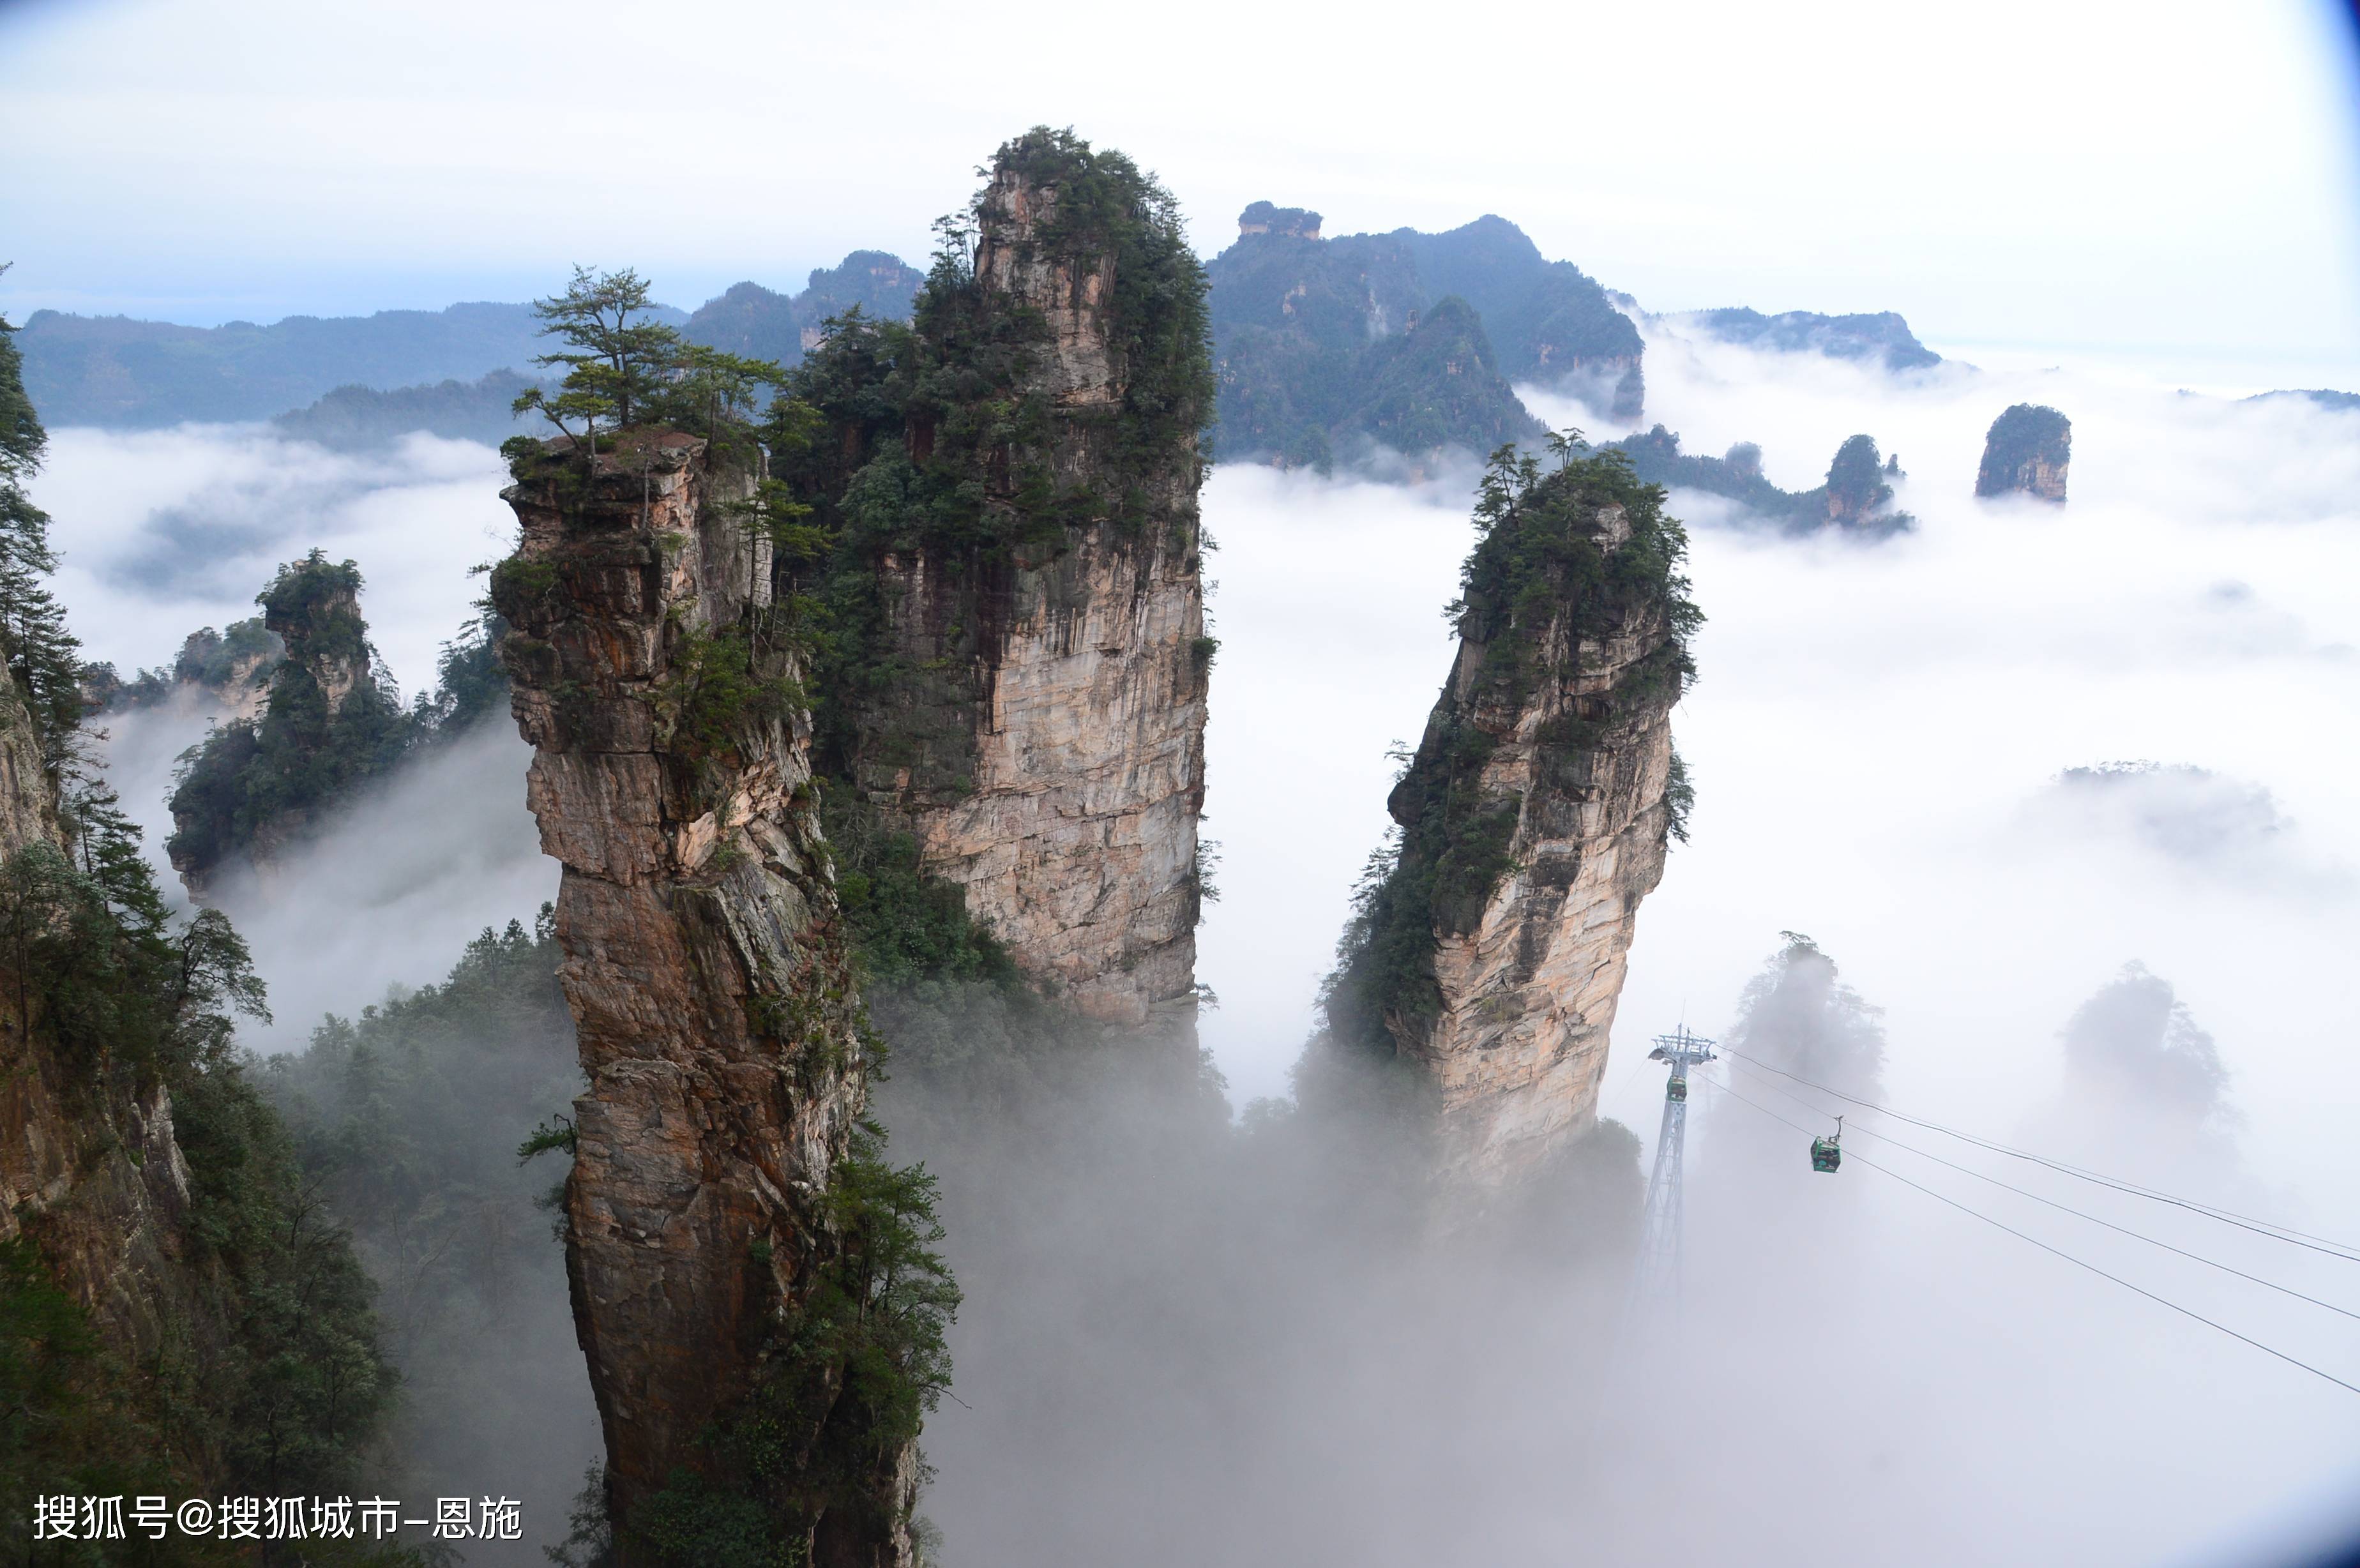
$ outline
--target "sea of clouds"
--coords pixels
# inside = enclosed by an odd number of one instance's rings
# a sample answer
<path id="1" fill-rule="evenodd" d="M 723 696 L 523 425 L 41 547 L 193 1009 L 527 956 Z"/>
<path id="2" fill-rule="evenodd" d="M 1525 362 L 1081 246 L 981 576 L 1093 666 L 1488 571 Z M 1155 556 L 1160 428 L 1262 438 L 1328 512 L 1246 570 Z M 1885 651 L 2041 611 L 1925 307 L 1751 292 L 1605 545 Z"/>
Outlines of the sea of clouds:
<path id="1" fill-rule="evenodd" d="M 1949 365 L 1908 376 L 1691 340 L 1650 326 L 1647 409 L 1700 454 L 1757 441 L 1776 483 L 1810 487 L 1842 439 L 1863 430 L 1901 458 L 1917 532 L 1879 545 L 1767 536 L 1715 497 L 1674 493 L 1690 528 L 1701 678 L 1674 719 L 1699 793 L 1691 836 L 1641 912 L 1602 1107 L 1652 1142 L 1663 1091 L 1645 1040 L 1677 1022 L 1717 1033 L 1785 930 L 1808 932 L 1885 1018 L 1890 1104 L 1929 1119 L 2076 1157 L 2081 1127 L 2058 1037 L 2074 1008 L 2134 959 L 2169 982 L 2222 1053 L 2240 1204 L 2325 1236 L 2360 1236 L 2360 1064 L 2339 1045 L 2360 1018 L 2360 786 L 2348 757 L 2360 717 L 2360 419 L 2290 400 L 2248 405 L 2100 364 Z M 1173 1474 L 1202 1482 L 1131 1553 L 1141 1563 L 1255 1559 L 1233 1531 L 1308 1508 L 1327 1529 L 1281 1530 L 1295 1560 L 1363 1563 L 1559 1557 L 1577 1537 L 1601 1561 L 1817 1563 L 1830 1552 L 1912 1563 L 2228 1562 L 2347 1485 L 2360 1427 L 2356 1397 L 1902 1183 L 1907 1179 L 2355 1383 L 2353 1321 L 2244 1284 L 1892 1146 L 1830 1180 L 1808 1172 L 1803 1133 L 1838 1107 L 1723 1066 L 1693 1104 L 1686 1313 L 1598 1414 L 1590 1383 L 1616 1329 L 1599 1295 L 1407 1276 L 1393 1307 L 1346 1317 L 1325 1357 L 1239 1353 L 1240 1365 L 1310 1367 L 1188 1416 L 1107 1402 L 1082 1429 L 1138 1436 L 1095 1457 L 1104 1496 L 1149 1497 Z M 1217 469 L 1205 495 L 1217 635 L 1206 833 L 1224 846 L 1199 968 L 1222 1000 L 1203 1029 L 1235 1104 L 1285 1093 L 1357 871 L 1384 831 L 1390 743 L 1417 737 L 1453 651 L 1443 614 L 1471 538 L 1466 468 L 1409 486 L 1239 466 Z M 315 546 L 362 565 L 374 637 L 407 691 L 421 690 L 509 532 L 494 453 L 421 437 L 381 457 L 341 457 L 245 427 L 58 434 L 38 491 L 68 557 L 60 588 L 92 656 L 131 669 L 167 662 L 187 631 L 242 617 L 277 564 Z M 253 942 L 281 1019 L 257 1044 L 296 1045 L 317 1018 L 439 977 L 475 929 L 525 918 L 555 887 L 521 804 L 525 748 L 497 724 L 345 812 L 313 851 L 223 898 Z M 962 1392 L 1000 1391 L 1002 1409 L 946 1405 L 933 1425 L 949 1562 L 1014 1561 L 1025 1533 L 1007 1497 L 1057 1506 L 1025 1451 L 1088 1386 L 1169 1351 L 1142 1312 L 1065 1323 L 1076 1359 L 1060 1370 L 992 1299 L 969 1295 Z M 1896 1138 L 2328 1300 L 2360 1304 L 2360 1269 L 1893 1127 Z M 1983 431 L 2013 401 L 2049 402 L 2075 421 L 2070 505 L 1974 500 Z M 113 722 L 117 786 L 159 843 L 171 765 L 207 715 L 172 708 Z M 1196 1257 L 1219 1279 L 1219 1237 L 1137 1233 L 1102 1214 L 1082 1230 Z M 1537 388 L 1527 398 L 1552 424 L 1622 434 Z M 1302 1331 L 1306 1286 L 1264 1317 Z M 2169 1173 L 2172 1148 L 2110 1142 Z M 1107 1254 L 1048 1248 L 1065 1269 L 1103 1266 Z M 1120 1508 L 1088 1540 L 1123 1539 Z"/>

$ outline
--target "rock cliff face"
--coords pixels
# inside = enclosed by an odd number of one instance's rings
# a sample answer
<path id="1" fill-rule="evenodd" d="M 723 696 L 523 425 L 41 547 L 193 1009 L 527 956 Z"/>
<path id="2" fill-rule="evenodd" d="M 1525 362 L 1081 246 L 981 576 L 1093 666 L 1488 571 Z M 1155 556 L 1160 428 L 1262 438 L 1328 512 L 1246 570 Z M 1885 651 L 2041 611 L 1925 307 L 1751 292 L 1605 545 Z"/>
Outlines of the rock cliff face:
<path id="1" fill-rule="evenodd" d="M 1152 186 L 1123 160 L 1046 132 L 1004 147 L 977 203 L 973 278 L 920 299 L 918 354 L 950 360 L 962 332 L 1014 341 L 986 394 L 1022 411 L 1009 441 L 955 448 L 954 431 L 976 420 L 976 404 L 911 399 L 892 430 L 867 432 L 814 392 L 839 429 L 828 451 L 859 451 L 861 466 L 821 482 L 829 508 L 888 471 L 920 497 L 960 482 L 983 496 L 980 517 L 955 531 L 933 528 L 921 497 L 890 518 L 894 532 L 857 568 L 872 575 L 881 626 L 855 676 L 899 670 L 899 680 L 822 694 L 844 706 L 836 766 L 872 806 L 915 835 L 925 869 L 963 887 L 968 914 L 988 924 L 1022 970 L 1089 1016 L 1126 1025 L 1180 1028 L 1192 1016 L 1207 662 L 1198 549 L 1200 381 L 1206 376 L 1200 275 L 1175 226 L 1153 210 Z"/>
<path id="2" fill-rule="evenodd" d="M 2070 420 L 2060 411 L 2042 406 L 2017 404 L 2005 410 L 1990 428 L 1977 478 L 1976 494 L 1980 498 L 2021 494 L 2060 505 L 2065 503 L 2070 452 Z"/>
<path id="3" fill-rule="evenodd" d="M 770 550 L 738 528 L 722 504 L 747 495 L 751 481 L 710 468 L 700 438 L 639 430 L 589 467 L 562 441 L 506 492 L 522 528 L 519 552 L 495 572 L 494 599 L 513 629 L 504 646 L 516 718 L 536 753 L 527 789 L 546 851 L 563 864 L 555 920 L 588 1091 L 576 1104 L 577 1149 L 565 1199 L 574 1313 L 606 1435 L 612 1508 L 623 1520 L 678 1467 L 701 1468 L 700 1432 L 754 1384 L 780 1314 L 803 1297 L 834 1246 L 821 1202 L 866 1099 L 866 1054 L 809 773 L 809 724 L 788 651 L 765 640 Z M 814 1563 L 904 1563 L 915 1455 L 907 1449 L 880 1459 L 869 1510 L 817 1509 L 801 1544 Z"/>
<path id="4" fill-rule="evenodd" d="M 190 1285 L 180 1268 L 181 1224 L 190 1202 L 190 1171 L 173 1132 L 171 1098 L 160 1083 L 117 1098 L 91 1089 L 88 1072 L 75 1073 L 38 1035 L 27 1040 L 13 1000 L 3 1000 L 12 1069 L 0 1078 L 0 1243 L 33 1232 L 70 1294 L 93 1316 L 111 1344 L 137 1356 L 158 1349 L 168 1307 L 187 1301 Z M 13 856 L 35 844 L 65 849 L 30 719 L 11 681 L 0 681 L 0 855 Z"/>
<path id="5" fill-rule="evenodd" d="M 1577 460 L 1554 474 L 1495 470 L 1459 618 L 1461 647 L 1417 753 L 1388 803 L 1404 836 L 1392 873 L 1366 897 L 1328 998 L 1329 1025 L 1339 1044 L 1394 1055 L 1432 1090 L 1446 1177 L 1459 1184 L 1496 1185 L 1531 1173 L 1590 1123 L 1640 900 L 1657 884 L 1688 794 L 1667 721 L 1690 669 L 1684 642 L 1696 619 L 1676 570 L 1685 541 L 1648 490 L 1612 460 Z"/>
<path id="6" fill-rule="evenodd" d="M 989 926 L 1021 968 L 1087 1015 L 1125 1025 L 1179 1024 L 1193 1016 L 1197 825 L 1204 792 L 1205 681 L 1201 588 L 1193 557 L 1175 545 L 1083 537 L 1052 558 L 1025 560 L 1008 573 L 996 644 L 982 655 L 970 716 L 971 774 L 947 789 L 923 791 L 909 767 L 868 761 L 857 772 L 862 787 L 914 831 L 925 868 L 964 887 L 968 912 Z M 898 644 L 921 660 L 953 643 L 956 595 L 923 556 L 896 568 Z"/>

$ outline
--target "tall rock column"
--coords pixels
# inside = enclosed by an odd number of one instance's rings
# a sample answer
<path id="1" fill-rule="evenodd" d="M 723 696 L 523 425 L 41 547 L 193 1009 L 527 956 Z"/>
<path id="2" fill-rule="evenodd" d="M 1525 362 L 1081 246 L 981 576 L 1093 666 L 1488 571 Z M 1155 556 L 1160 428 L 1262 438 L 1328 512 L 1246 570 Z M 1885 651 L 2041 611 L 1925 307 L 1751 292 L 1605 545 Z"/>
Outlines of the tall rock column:
<path id="1" fill-rule="evenodd" d="M 1545 477 L 1533 466 L 1495 466 L 1459 613 L 1460 648 L 1416 754 L 1388 802 L 1403 838 L 1393 870 L 1366 898 L 1327 1004 L 1335 1044 L 1391 1057 L 1412 1070 L 1431 1093 L 1447 1177 L 1491 1185 L 1531 1172 L 1591 1121 L 1640 900 L 1657 885 L 1688 796 L 1667 720 L 1691 670 L 1685 641 L 1697 618 L 1677 571 L 1685 536 L 1660 513 L 1660 495 L 1612 458 L 1576 460 Z"/>
<path id="2" fill-rule="evenodd" d="M 2071 440 L 2070 420 L 2060 411 L 2044 406 L 2018 404 L 2006 408 L 1990 427 L 1978 473 L 1975 495 L 1984 498 L 2020 494 L 2060 505 L 2066 501 Z"/>
<path id="3" fill-rule="evenodd" d="M 769 548 L 747 538 L 720 504 L 748 493 L 751 481 L 711 469 L 702 439 L 641 430 L 588 463 L 564 443 L 519 463 L 519 483 L 505 493 L 521 525 L 519 550 L 494 573 L 494 601 L 514 629 L 504 645 L 517 720 L 536 752 L 527 789 L 546 851 L 563 864 L 555 922 L 589 1090 L 576 1104 L 576 1158 L 565 1195 L 574 1314 L 606 1436 L 611 1508 L 622 1521 L 678 1467 L 705 1468 L 699 1436 L 775 1364 L 771 1330 L 832 1254 L 819 1203 L 866 1100 L 858 1007 L 810 787 L 808 724 L 790 653 L 766 641 L 760 613 L 770 597 Z M 906 1561 L 914 1454 L 880 1455 L 870 1508 L 807 1520 L 809 1561 L 886 1563 Z"/>
<path id="4" fill-rule="evenodd" d="M 914 398 L 870 466 L 914 465 L 921 485 L 962 482 L 980 495 L 989 547 L 970 533 L 924 537 L 876 560 L 886 634 L 867 664 L 909 672 L 898 686 L 853 699 L 845 768 L 863 796 L 912 832 L 925 869 L 962 886 L 969 913 L 990 927 L 1022 969 L 1088 1015 L 1134 1027 L 1193 1018 L 1207 665 L 1196 499 L 1204 471 L 1196 439 L 1212 400 L 1201 273 L 1165 197 L 1127 160 L 1054 132 L 1036 131 L 1002 147 L 974 209 L 978 236 L 971 278 L 930 285 L 915 317 L 923 354 L 947 363 L 978 339 L 1017 344 L 1007 360 L 965 372 L 978 390 L 951 407 Z M 955 447 L 953 431 L 986 423 L 993 408 L 1018 409 L 1009 441 Z M 863 439 L 847 412 L 841 440 L 848 451 Z"/>

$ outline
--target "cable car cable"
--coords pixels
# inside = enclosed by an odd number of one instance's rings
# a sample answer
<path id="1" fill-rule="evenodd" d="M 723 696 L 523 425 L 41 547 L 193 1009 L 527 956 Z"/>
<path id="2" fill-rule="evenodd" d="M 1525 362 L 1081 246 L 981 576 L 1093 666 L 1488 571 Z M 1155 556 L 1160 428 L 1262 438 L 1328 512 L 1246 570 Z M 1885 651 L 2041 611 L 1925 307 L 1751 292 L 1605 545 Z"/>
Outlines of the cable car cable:
<path id="1" fill-rule="evenodd" d="M 2359 1396 L 2360 1384 L 2352 1383 L 2244 1334 L 2016 1228 L 1878 1163 L 1854 1155 L 1856 1160 L 1963 1213 L 2148 1299 L 2322 1378 Z M 1809 1135 L 1811 1130 L 1751 1101 L 1718 1081 L 1708 1078 L 1702 1080 L 1722 1093 L 1780 1123 Z"/>
<path id="2" fill-rule="evenodd" d="M 2356 1312 L 2161 1240 L 2034 1192 L 1874 1130 L 1855 1126 L 1852 1130 L 1855 1136 L 1868 1136 L 2040 1203 L 2093 1224 L 2359 1322 L 2360 1312 Z M 1771 1083 L 1761 1085 L 1815 1114 L 1821 1109 L 1786 1093 Z"/>
<path id="3" fill-rule="evenodd" d="M 2354 1262 L 2360 1262 L 2360 1249 L 2342 1243 L 2120 1180 L 1914 1116 L 1827 1086 L 1750 1057 L 1723 1044 L 1720 1048 L 1724 1055 L 1745 1061 L 1762 1069 L 1863 1107 L 2014 1158 L 2027 1160 L 2096 1184 L 2179 1207 L 2293 1245 Z"/>

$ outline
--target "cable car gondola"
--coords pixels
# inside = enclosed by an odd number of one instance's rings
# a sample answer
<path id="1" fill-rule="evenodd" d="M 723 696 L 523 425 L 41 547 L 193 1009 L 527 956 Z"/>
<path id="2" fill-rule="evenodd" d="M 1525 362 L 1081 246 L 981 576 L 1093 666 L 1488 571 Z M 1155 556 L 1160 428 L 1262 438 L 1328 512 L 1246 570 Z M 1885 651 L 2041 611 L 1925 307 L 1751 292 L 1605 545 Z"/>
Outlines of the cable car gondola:
<path id="1" fill-rule="evenodd" d="M 1688 1082 L 1684 1074 L 1676 1073 L 1669 1078 L 1667 1088 L 1667 1099 L 1677 1102 L 1684 1102 L 1688 1097 Z"/>
<path id="2" fill-rule="evenodd" d="M 1815 1172 L 1832 1173 L 1839 1170 L 1841 1162 L 1841 1140 L 1842 1117 L 1838 1116 L 1835 1134 L 1830 1137 L 1815 1138 L 1810 1147 L 1811 1166 Z"/>

